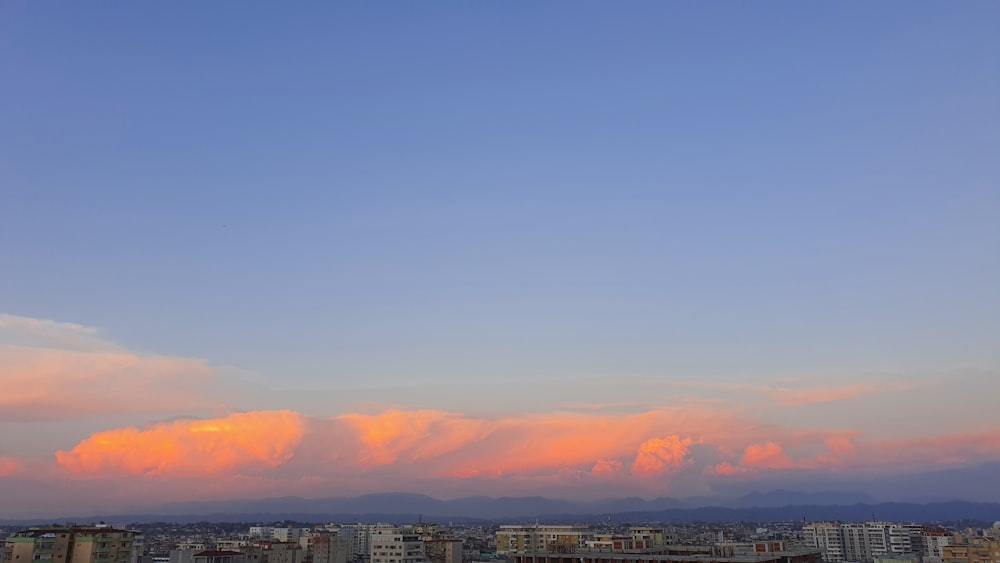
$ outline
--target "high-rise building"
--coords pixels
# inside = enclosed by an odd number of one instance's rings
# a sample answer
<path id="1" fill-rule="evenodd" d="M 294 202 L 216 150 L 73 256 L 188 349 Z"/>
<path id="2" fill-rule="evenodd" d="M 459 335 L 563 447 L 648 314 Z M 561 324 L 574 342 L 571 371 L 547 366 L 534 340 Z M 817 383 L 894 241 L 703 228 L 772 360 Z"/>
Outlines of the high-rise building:
<path id="1" fill-rule="evenodd" d="M 806 545 L 822 549 L 825 561 L 837 563 L 847 561 L 872 561 L 877 558 L 892 555 L 920 554 L 923 548 L 921 537 L 922 526 L 882 522 L 867 522 L 865 523 L 814 523 L 803 526 L 803 535 Z"/>

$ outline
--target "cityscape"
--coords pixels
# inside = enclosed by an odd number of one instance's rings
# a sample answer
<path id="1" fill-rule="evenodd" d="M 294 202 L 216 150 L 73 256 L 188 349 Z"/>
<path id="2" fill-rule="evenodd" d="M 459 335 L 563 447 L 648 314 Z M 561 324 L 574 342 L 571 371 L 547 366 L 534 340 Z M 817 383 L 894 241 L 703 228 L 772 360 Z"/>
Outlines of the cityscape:
<path id="1" fill-rule="evenodd" d="M 800 522 L 659 525 L 599 524 L 412 524 L 356 523 L 307 525 L 277 521 L 268 525 L 232 523 L 173 524 L 164 522 L 119 527 L 105 523 L 35 526 L 12 533 L 5 539 L 2 562 L 89 563 L 818 563 L 870 562 L 875 563 L 995 563 L 1000 560 L 1000 521 L 982 528 L 967 523 L 913 524 L 878 522 Z"/>

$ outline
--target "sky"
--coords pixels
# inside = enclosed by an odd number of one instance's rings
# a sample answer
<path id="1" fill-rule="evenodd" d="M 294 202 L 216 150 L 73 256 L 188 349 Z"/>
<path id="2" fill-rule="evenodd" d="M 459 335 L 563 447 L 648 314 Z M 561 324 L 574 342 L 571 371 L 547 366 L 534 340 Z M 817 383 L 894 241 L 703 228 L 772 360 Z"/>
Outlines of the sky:
<path id="1" fill-rule="evenodd" d="M 862 491 L 878 499 L 953 498 L 1000 501 L 984 484 L 1000 473 L 1000 41 L 997 2 L 412 2 L 321 3 L 204 2 L 69 4 L 12 0 L 0 4 L 0 315 L 0 518 L 149 508 L 171 501 L 414 492 L 438 497 L 539 495 L 556 498 L 729 496 L 773 489 Z"/>

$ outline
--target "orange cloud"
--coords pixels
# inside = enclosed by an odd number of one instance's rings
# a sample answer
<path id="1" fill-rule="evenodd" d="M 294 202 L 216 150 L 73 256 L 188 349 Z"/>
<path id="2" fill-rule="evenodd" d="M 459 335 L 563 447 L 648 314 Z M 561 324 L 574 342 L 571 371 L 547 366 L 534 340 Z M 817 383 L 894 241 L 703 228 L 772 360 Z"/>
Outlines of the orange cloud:
<path id="1" fill-rule="evenodd" d="M 747 446 L 744 452 L 742 462 L 744 466 L 751 467 L 773 469 L 786 469 L 795 466 L 793 460 L 786 454 L 781 446 L 773 442 L 768 442 L 761 444 L 752 444 Z"/>
<path id="2" fill-rule="evenodd" d="M 689 439 L 682 439 L 675 434 L 664 438 L 654 438 L 643 442 L 640 446 L 631 470 L 633 474 L 644 475 L 654 475 L 661 474 L 669 470 L 683 465 L 689 451 L 688 447 L 693 442 Z"/>
<path id="3" fill-rule="evenodd" d="M 591 474 L 596 475 L 603 475 L 607 476 L 614 475 L 618 475 L 624 473 L 624 465 L 621 461 L 615 460 L 608 460 L 602 459 L 597 461 L 591 470 Z"/>
<path id="4" fill-rule="evenodd" d="M 457 449 L 481 437 L 486 429 L 485 421 L 466 418 L 462 415 L 432 410 L 408 411 L 390 410 L 378 415 L 349 414 L 343 415 L 338 419 L 348 422 L 359 435 L 362 446 L 357 457 L 362 463 L 374 465 L 389 465 L 401 460 L 412 461 L 437 457 Z"/>
<path id="5" fill-rule="evenodd" d="M 742 474 L 748 471 L 746 468 L 734 465 L 727 461 L 724 461 L 710 468 L 704 473 L 711 474 L 715 474 L 729 476 Z"/>
<path id="6" fill-rule="evenodd" d="M 0 457 L 0 477 L 11 476 L 20 473 L 22 470 L 22 464 L 18 459 L 11 457 Z"/>
<path id="7" fill-rule="evenodd" d="M 671 435 L 697 435 L 700 441 L 728 444 L 741 439 L 742 432 L 753 433 L 756 425 L 747 421 L 739 421 L 733 414 L 701 408 L 669 408 L 636 414 L 597 415 L 574 413 L 535 415 L 497 420 L 488 424 L 482 438 L 469 444 L 442 464 L 442 474 L 458 476 L 500 476 L 514 474 L 532 474 L 566 468 L 586 470 L 594 466 L 594 460 L 619 460 L 636 459 L 632 471 L 653 472 L 658 464 L 670 465 L 679 448 L 692 442 L 677 438 L 679 446 L 673 445 Z"/>
<path id="8" fill-rule="evenodd" d="M 272 468 L 289 461 L 306 431 L 305 421 L 299 414 L 289 411 L 258 411 L 209 420 L 182 420 L 154 425 L 145 429 L 127 428 L 98 433 L 79 443 L 70 452 L 60 451 L 56 453 L 57 463 L 75 475 L 117 473 L 153 476 L 187 476 L 214 475 L 226 472 L 257 468 Z"/>

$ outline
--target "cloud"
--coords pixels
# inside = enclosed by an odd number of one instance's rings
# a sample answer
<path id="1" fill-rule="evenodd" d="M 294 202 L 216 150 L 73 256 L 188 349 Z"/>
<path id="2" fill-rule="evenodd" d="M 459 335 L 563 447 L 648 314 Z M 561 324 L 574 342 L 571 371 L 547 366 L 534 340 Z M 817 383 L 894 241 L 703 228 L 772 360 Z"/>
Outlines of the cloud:
<path id="1" fill-rule="evenodd" d="M 981 463 L 1000 459 L 1000 430 L 991 429 L 975 432 L 957 433 L 935 436 L 927 436 L 910 439 L 882 441 L 864 448 L 858 448 L 858 458 L 864 457 L 867 463 L 878 466 L 905 465 L 931 462 L 944 465 Z"/>
<path id="2" fill-rule="evenodd" d="M 688 448 L 692 442 L 689 438 L 683 439 L 676 435 L 672 435 L 664 438 L 653 438 L 641 443 L 631 469 L 633 474 L 648 476 L 661 474 L 669 470 L 674 469 L 683 465 L 688 454 Z"/>
<path id="3" fill-rule="evenodd" d="M 145 429 L 127 428 L 98 433 L 79 443 L 70 451 L 59 451 L 55 453 L 58 464 L 74 475 L 103 475 L 116 473 L 151 476 L 201 476 L 277 467 L 292 458 L 294 451 L 306 432 L 306 423 L 302 416 L 291 411 L 259 411 L 206 420 L 181 420 L 153 425 Z"/>
<path id="4" fill-rule="evenodd" d="M 761 444 L 754 444 L 748 445 L 745 449 L 742 461 L 744 466 L 754 468 L 779 469 L 787 469 L 795 466 L 795 462 L 786 454 L 781 446 L 773 442 L 768 442 Z"/>
<path id="5" fill-rule="evenodd" d="M 0 477 L 5 477 L 15 475 L 22 471 L 22 462 L 16 458 L 5 456 L 0 456 Z"/>
<path id="6" fill-rule="evenodd" d="M 903 386 L 897 383 L 858 382 L 845 385 L 796 388 L 767 386 L 760 388 L 761 395 L 783 407 L 796 407 L 822 403 L 844 401 L 891 391 L 900 390 Z"/>
<path id="7" fill-rule="evenodd" d="M 591 474 L 608 476 L 624 474 L 624 465 L 621 461 L 615 460 L 608 460 L 602 459 L 597 461 L 591 469 Z"/>
<path id="8" fill-rule="evenodd" d="M 117 349 L 115 345 L 98 338 L 96 329 L 78 324 L 19 316 L 0 313 L 0 342 L 28 346 L 61 349 L 80 350 L 98 350 Z"/>
<path id="9" fill-rule="evenodd" d="M 215 371 L 202 360 L 153 355 L 135 354 L 98 338 L 96 330 L 78 325 L 0 314 L 0 386 L 5 390 L 0 396 L 0 421 L 25 421 L 60 419 L 84 416 L 141 413 L 185 413 L 217 406 L 218 402 L 208 391 L 218 383 Z"/>
<path id="10" fill-rule="evenodd" d="M 377 415 L 349 414 L 342 415 L 339 419 L 345 421 L 358 433 L 362 447 L 358 451 L 358 459 L 362 464 L 387 465 L 403 460 L 408 462 L 437 457 L 460 448 L 465 445 L 482 437 L 488 427 L 485 421 L 467 418 L 463 415 L 431 410 L 408 411 L 390 410 Z"/>

